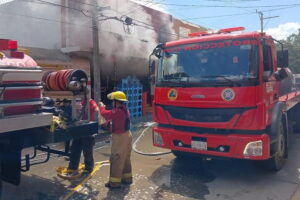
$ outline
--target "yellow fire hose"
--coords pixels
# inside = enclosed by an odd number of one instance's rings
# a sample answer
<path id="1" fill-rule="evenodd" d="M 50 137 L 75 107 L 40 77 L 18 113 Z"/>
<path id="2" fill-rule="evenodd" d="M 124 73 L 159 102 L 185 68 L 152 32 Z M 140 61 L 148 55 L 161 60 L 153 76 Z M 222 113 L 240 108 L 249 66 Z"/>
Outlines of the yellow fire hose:
<path id="1" fill-rule="evenodd" d="M 96 164 L 92 172 L 90 173 L 75 187 L 66 195 L 61 199 L 63 200 L 68 200 L 74 193 L 79 191 L 86 182 L 103 166 L 109 164 L 109 161 L 107 160 L 105 161 L 98 162 L 94 163 Z M 59 167 L 57 170 L 59 178 L 60 177 L 64 179 L 72 180 L 77 178 L 81 176 L 84 171 L 84 164 L 80 164 L 78 171 L 78 175 L 77 173 L 76 176 L 67 177 L 66 174 L 71 172 L 75 172 L 73 170 L 69 170 L 65 167 Z"/>
<path id="2" fill-rule="evenodd" d="M 81 176 L 84 171 L 85 165 L 82 163 L 81 162 L 77 170 L 73 170 L 69 169 L 66 167 L 58 167 L 57 172 L 57 176 L 58 176 L 63 179 L 69 180 L 73 180 L 76 179 Z M 69 175 L 70 173 L 74 173 L 72 172 L 77 172 L 76 175 L 70 176 Z"/>

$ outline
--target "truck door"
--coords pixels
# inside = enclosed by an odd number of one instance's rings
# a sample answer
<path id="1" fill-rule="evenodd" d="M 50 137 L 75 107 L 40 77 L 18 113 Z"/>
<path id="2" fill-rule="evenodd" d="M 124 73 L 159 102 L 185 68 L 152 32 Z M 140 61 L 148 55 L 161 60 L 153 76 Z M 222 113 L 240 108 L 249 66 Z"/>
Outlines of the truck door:
<path id="1" fill-rule="evenodd" d="M 275 56 L 273 51 L 274 47 L 272 42 L 268 41 L 263 46 L 263 74 L 264 88 L 264 92 L 266 108 L 269 112 L 267 113 L 270 113 L 272 107 L 276 100 L 278 99 L 277 90 L 276 85 L 277 87 L 277 82 L 274 75 L 275 70 L 274 57 Z"/>

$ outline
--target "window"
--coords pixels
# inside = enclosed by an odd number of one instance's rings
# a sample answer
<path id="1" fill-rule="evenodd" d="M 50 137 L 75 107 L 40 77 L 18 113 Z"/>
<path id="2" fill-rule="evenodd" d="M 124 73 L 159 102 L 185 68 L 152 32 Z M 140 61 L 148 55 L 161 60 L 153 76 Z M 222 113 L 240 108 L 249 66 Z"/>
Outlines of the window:
<path id="1" fill-rule="evenodd" d="M 263 48 L 263 64 L 265 73 L 267 71 L 272 72 L 273 70 L 272 58 L 271 47 L 267 45 L 266 44 Z"/>

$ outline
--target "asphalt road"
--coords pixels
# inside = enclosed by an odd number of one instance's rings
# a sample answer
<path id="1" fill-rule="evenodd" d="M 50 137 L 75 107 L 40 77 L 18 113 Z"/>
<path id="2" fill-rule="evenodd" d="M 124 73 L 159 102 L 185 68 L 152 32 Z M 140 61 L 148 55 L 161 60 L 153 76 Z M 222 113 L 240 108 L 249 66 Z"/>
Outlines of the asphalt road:
<path id="1" fill-rule="evenodd" d="M 108 179 L 109 166 L 105 165 L 96 170 L 92 177 L 86 181 L 84 176 L 77 180 L 71 181 L 63 180 L 56 175 L 56 168 L 59 166 L 67 166 L 68 162 L 62 157 L 53 157 L 48 163 L 32 167 L 30 171 L 22 174 L 20 186 L 15 186 L 8 184 L 4 184 L 4 188 L 3 200 L 48 200 L 65 199 L 69 197 L 74 200 L 95 199 L 134 199 L 138 200 L 143 199 L 192 199 L 215 200 L 300 200 L 300 134 L 297 134 L 292 137 L 292 144 L 288 160 L 282 171 L 275 173 L 267 172 L 259 168 L 252 161 L 238 160 L 220 160 L 216 159 L 206 160 L 195 159 L 189 160 L 178 160 L 171 154 L 159 156 L 145 156 L 132 152 L 132 161 L 134 172 L 134 183 L 130 186 L 124 186 L 120 189 L 110 191 L 103 186 Z M 152 147 L 152 141 L 150 131 L 147 131 L 145 135 L 140 141 L 137 146 L 139 150 L 146 152 L 150 152 L 167 151 L 162 149 Z M 109 159 L 110 148 L 109 144 L 104 146 L 97 144 L 95 148 L 95 161 L 101 161 Z M 139 129 L 134 132 L 135 136 L 139 135 L 143 129 Z M 81 189 L 78 185 L 82 185 Z"/>

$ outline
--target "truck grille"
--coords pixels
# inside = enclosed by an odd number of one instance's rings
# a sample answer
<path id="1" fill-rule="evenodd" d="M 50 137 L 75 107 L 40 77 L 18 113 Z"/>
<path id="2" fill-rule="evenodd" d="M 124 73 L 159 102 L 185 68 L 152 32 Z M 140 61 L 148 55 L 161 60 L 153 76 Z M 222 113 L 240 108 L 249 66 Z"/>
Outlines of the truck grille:
<path id="1" fill-rule="evenodd" d="M 182 107 L 166 106 L 162 106 L 172 117 L 176 119 L 181 120 L 196 122 L 226 122 L 232 119 L 235 114 L 240 114 L 246 110 L 250 109 L 248 108 L 192 108 Z"/>

